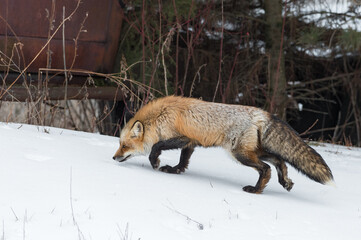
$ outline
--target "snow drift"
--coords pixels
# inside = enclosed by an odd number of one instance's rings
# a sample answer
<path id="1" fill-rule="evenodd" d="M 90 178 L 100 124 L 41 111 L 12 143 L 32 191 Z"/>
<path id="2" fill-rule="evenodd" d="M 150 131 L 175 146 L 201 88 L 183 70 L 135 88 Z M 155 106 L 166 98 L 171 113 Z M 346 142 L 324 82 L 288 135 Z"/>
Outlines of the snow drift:
<path id="1" fill-rule="evenodd" d="M 123 163 L 113 162 L 112 157 L 118 146 L 118 138 L 46 127 L 0 123 L 0 240 L 24 239 L 28 240 L 55 239 L 152 239 L 156 240 L 217 239 L 361 239 L 361 149 L 327 144 L 320 144 L 314 147 L 323 157 L 333 172 L 337 187 L 325 186 L 310 180 L 289 166 L 289 176 L 295 184 L 291 192 L 287 192 L 278 184 L 276 171 L 272 166 L 272 179 L 262 194 L 256 195 L 243 192 L 242 187 L 256 182 L 259 174 L 252 169 L 236 163 L 221 149 L 197 149 L 191 158 L 189 168 L 184 174 L 172 175 L 153 170 L 146 157 L 138 157 Z M 165 164 L 175 165 L 179 158 L 180 151 L 166 151 L 161 156 L 161 166 Z"/>

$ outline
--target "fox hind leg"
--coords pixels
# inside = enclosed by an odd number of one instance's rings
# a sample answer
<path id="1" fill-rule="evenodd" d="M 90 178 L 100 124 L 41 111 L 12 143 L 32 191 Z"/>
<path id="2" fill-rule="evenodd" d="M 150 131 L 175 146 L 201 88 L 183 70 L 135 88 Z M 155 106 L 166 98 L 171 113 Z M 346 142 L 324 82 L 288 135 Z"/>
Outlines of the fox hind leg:
<path id="1" fill-rule="evenodd" d="M 251 151 L 249 152 L 241 152 L 243 153 L 237 152 L 233 153 L 233 155 L 238 161 L 247 166 L 253 167 L 255 169 L 259 172 L 259 178 L 255 186 L 244 186 L 243 190 L 250 193 L 262 193 L 262 192 L 269 180 L 271 176 L 271 171 L 270 166 L 260 160 L 255 152 Z"/>
<path id="2" fill-rule="evenodd" d="M 275 156 L 271 156 L 266 158 L 261 158 L 261 160 L 267 161 L 273 164 L 277 170 L 278 178 L 279 183 L 288 191 L 290 191 L 292 188 L 294 184 L 290 178 L 288 178 L 288 174 L 287 167 L 284 161 Z"/>
<path id="3" fill-rule="evenodd" d="M 182 149 L 179 164 L 173 167 L 172 167 L 168 165 L 162 167 L 158 170 L 168 173 L 173 173 L 178 174 L 185 171 L 185 170 L 188 166 L 190 157 L 194 151 L 194 147 L 191 147 L 189 146 Z"/>

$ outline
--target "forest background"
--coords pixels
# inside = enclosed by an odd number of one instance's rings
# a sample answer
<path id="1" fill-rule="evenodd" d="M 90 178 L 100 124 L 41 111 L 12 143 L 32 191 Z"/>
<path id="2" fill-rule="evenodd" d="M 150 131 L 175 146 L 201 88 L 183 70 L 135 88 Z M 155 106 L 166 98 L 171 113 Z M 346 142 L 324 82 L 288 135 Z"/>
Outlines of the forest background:
<path id="1" fill-rule="evenodd" d="M 361 52 L 361 1 L 321 0 L 295 0 L 291 1 L 269 0 L 244 1 L 240 0 L 171 0 L 167 1 L 157 0 L 120 1 L 124 21 L 121 28 L 118 54 L 112 74 L 100 74 L 104 79 L 93 84 L 110 84 L 123 92 L 123 101 L 105 101 L 85 99 L 80 100 L 44 101 L 45 100 L 21 102 L 22 109 L 13 106 L 19 101 L 0 102 L 0 111 L 1 121 L 12 121 L 63 127 L 113 135 L 117 135 L 124 122 L 140 107 L 155 98 L 171 94 L 199 98 L 209 101 L 256 106 L 275 114 L 286 121 L 300 133 L 302 137 L 351 145 L 361 146 L 361 102 L 360 98 L 361 86 L 360 76 Z M 2 56 L 3 66 L 10 66 L 9 62 Z M 5 83 L 6 70 L 0 76 Z M 84 20 L 84 30 L 88 26 Z M 80 34 L 87 34 L 85 30 Z"/>

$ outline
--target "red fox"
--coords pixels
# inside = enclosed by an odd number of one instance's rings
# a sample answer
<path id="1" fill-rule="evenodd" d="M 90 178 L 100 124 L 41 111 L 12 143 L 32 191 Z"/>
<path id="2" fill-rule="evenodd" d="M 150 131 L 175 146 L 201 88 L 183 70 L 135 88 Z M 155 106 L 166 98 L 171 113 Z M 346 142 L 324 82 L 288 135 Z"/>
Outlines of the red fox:
<path id="1" fill-rule="evenodd" d="M 180 173 L 185 171 L 195 147 L 199 146 L 206 147 L 219 146 L 230 152 L 234 159 L 243 164 L 252 167 L 258 171 L 259 178 L 255 186 L 245 186 L 243 190 L 250 193 L 261 193 L 271 177 L 271 168 L 264 161 L 269 162 L 275 166 L 278 174 L 278 181 L 286 190 L 290 191 L 294 184 L 287 176 L 287 162 L 313 180 L 323 184 L 333 181 L 333 177 L 330 169 L 322 158 L 314 149 L 307 145 L 289 125 L 276 117 L 258 108 L 248 106 L 224 104 L 207 102 L 192 98 L 170 96 L 154 100 L 142 107 L 120 132 L 120 146 L 113 157 L 115 161 L 123 162 L 136 155 L 149 155 L 150 163 L 154 169 L 158 169 L 160 162 L 158 158 L 163 150 L 176 149 L 181 149 L 179 164 L 173 167 L 168 165 L 160 167 L 158 170 L 169 173 Z"/>

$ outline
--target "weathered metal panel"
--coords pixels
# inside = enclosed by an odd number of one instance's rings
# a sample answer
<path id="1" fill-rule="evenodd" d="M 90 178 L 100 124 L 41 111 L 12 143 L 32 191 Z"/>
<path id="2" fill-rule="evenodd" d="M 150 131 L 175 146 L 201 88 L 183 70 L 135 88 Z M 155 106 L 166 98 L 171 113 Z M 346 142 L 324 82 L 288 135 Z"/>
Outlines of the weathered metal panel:
<path id="1" fill-rule="evenodd" d="M 89 99 L 108 100 L 121 101 L 124 99 L 122 92 L 119 88 L 113 87 L 89 87 L 85 88 L 71 86 L 67 88 L 67 100 L 76 100 Z M 18 86 L 14 86 L 0 99 L 3 101 L 11 101 L 22 102 L 34 100 L 37 100 L 39 96 L 37 96 L 38 92 L 36 88 L 27 88 Z M 46 100 L 64 100 L 65 92 L 65 87 L 52 86 L 47 89 L 47 93 Z"/>
<path id="2" fill-rule="evenodd" d="M 115 56 L 117 52 L 120 31 L 122 20 L 122 13 L 118 1 L 114 0 L 83 0 L 73 17 L 65 25 L 65 40 L 66 44 L 65 51 L 67 68 L 71 67 L 75 52 L 75 45 L 74 41 L 80 29 L 81 25 L 87 13 L 89 13 L 84 25 L 85 32 L 81 33 L 77 46 L 75 63 L 73 69 L 82 69 L 107 73 L 112 72 Z M 52 0 L 0 0 L 0 46 L 0 50 L 8 56 L 13 56 L 14 63 L 20 65 L 17 67 L 24 68 L 34 58 L 47 41 L 49 30 L 49 15 L 51 12 Z M 50 43 L 51 54 L 51 68 L 64 68 L 63 61 L 62 35 L 60 30 Z M 65 6 L 65 16 L 68 16 L 76 7 L 78 0 L 55 0 L 54 29 L 62 22 L 63 6 Z M 47 66 L 46 48 L 27 71 L 37 72 L 39 68 L 43 68 Z M 20 42 L 22 43 L 21 50 L 25 59 L 14 50 L 14 44 Z M 17 44 L 17 50 L 21 49 Z M 1 70 L 5 70 L 3 65 Z"/>

